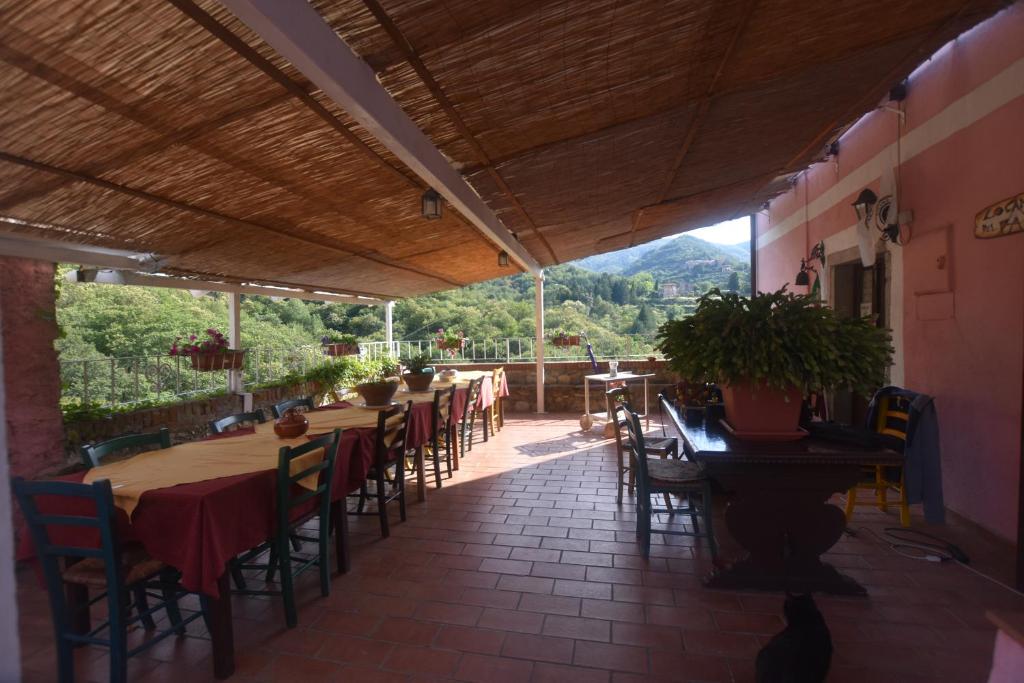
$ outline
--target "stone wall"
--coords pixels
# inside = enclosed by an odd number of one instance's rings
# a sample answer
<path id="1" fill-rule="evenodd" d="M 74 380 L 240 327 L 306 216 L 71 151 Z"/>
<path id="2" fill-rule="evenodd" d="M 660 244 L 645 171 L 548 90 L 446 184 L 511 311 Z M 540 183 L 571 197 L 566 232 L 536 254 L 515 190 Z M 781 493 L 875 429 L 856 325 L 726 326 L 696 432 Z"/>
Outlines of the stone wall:
<path id="1" fill-rule="evenodd" d="M 594 374 L 589 361 L 545 363 L 545 411 L 551 413 L 582 413 L 584 409 L 584 375 Z M 503 365 L 506 373 L 510 394 L 506 409 L 511 412 L 523 413 L 536 412 L 536 367 L 534 363 L 481 364 L 460 364 L 439 366 L 467 370 L 484 370 Z M 664 360 L 624 360 L 619 362 L 619 371 L 640 374 L 652 373 L 656 376 L 649 378 L 650 400 L 653 404 L 659 391 L 676 381 L 674 374 L 669 371 Z M 598 383 L 591 383 L 591 412 L 603 411 L 603 400 L 600 395 L 601 387 Z M 607 361 L 600 361 L 600 374 L 608 371 Z M 640 386 L 631 383 L 633 393 L 642 391 Z M 639 401 L 640 393 L 634 393 L 634 400 Z"/>
<path id="2" fill-rule="evenodd" d="M 62 418 L 59 408 L 60 388 L 59 365 L 54 343 L 57 333 L 55 312 L 54 263 L 0 256 L 0 306 L 2 310 L 3 328 L 2 333 L 7 441 L 11 475 L 35 478 L 53 471 L 62 465 L 64 436 Z"/>
<path id="3" fill-rule="evenodd" d="M 84 444 L 98 442 L 126 434 L 152 432 L 166 426 L 171 432 L 172 442 L 177 443 L 201 438 L 208 433 L 208 423 L 215 419 L 244 411 L 242 396 L 232 394 L 112 415 L 96 420 L 74 422 L 65 425 L 67 437 L 62 451 L 64 456 L 61 464 L 66 468 L 75 467 L 80 462 L 79 449 Z M 301 397 L 317 393 L 319 386 L 305 383 L 297 385 L 264 389 L 253 392 L 253 407 L 262 409 L 268 420 L 272 417 L 271 406 L 282 400 Z"/>

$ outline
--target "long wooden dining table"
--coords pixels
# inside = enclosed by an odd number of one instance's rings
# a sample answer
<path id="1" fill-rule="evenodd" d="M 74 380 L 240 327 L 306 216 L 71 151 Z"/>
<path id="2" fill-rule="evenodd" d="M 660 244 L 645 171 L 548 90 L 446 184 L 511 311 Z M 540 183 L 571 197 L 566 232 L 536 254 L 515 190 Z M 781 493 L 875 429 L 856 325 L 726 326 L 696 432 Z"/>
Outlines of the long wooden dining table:
<path id="1" fill-rule="evenodd" d="M 310 426 L 307 434 L 296 439 L 280 439 L 274 434 L 271 422 L 148 453 L 130 459 L 60 477 L 64 481 L 77 482 L 108 478 L 119 483 L 114 491 L 119 537 L 124 542 L 139 542 L 152 557 L 180 570 L 182 587 L 205 596 L 213 654 L 214 676 L 223 680 L 235 671 L 228 561 L 272 536 L 276 506 L 276 455 L 279 447 L 303 444 L 307 438 L 339 428 L 343 430 L 336 458 L 332 495 L 337 567 L 340 574 L 350 567 L 345 497 L 362 486 L 374 459 L 375 435 L 379 410 L 345 402 L 306 413 Z M 422 500 L 425 493 L 422 447 L 430 441 L 433 390 L 449 388 L 451 383 L 436 382 L 428 392 L 399 391 L 394 398 L 398 403 L 413 402 L 406 443 L 418 453 L 418 497 Z M 489 371 L 459 373 L 452 413 L 460 417 L 465 409 L 468 381 L 485 376 L 477 405 L 482 411 L 492 406 L 496 396 L 507 395 L 507 386 L 492 388 Z M 57 514 L 96 514 L 89 500 L 53 497 L 37 501 L 41 511 Z M 60 538 L 66 531 L 53 531 L 53 541 L 87 547 L 100 545 L 97 531 L 91 536 L 75 530 L 72 538 Z M 28 534 L 22 533 L 19 560 L 35 556 Z M 251 453 L 256 470 L 239 473 L 239 453 Z M 162 472 L 155 487 L 147 484 L 146 466 Z M 218 476 L 218 459 L 233 474 Z M 86 595 L 69 596 L 82 605 Z M 80 627 L 87 627 L 89 616 L 86 610 Z M 168 459 L 175 459 L 175 467 L 167 467 Z M 173 486 L 159 482 L 181 480 Z"/>

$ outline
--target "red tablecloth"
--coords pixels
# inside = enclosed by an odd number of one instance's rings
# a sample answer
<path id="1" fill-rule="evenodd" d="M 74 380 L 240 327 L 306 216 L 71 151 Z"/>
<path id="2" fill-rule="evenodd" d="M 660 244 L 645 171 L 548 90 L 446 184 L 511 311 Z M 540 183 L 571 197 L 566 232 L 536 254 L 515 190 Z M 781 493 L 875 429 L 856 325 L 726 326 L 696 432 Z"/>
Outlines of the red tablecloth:
<path id="1" fill-rule="evenodd" d="M 269 538 L 273 534 L 276 506 L 276 469 L 150 490 L 143 494 L 130 522 L 123 511 L 118 512 L 121 540 L 141 542 L 150 555 L 181 570 L 183 587 L 217 597 L 217 580 L 230 559 Z M 332 500 L 340 500 L 362 485 L 373 462 L 375 442 L 375 428 L 356 428 L 343 431 L 335 466 Z M 411 449 L 422 445 L 430 440 L 431 403 L 418 403 L 413 406 L 406 442 Z M 60 514 L 95 514 L 87 500 L 47 496 L 39 500 L 40 510 Z M 76 529 L 70 538 L 61 539 L 61 534 L 54 534 L 53 540 L 79 546 L 98 546 L 98 532 L 88 535 Z M 29 535 L 23 532 L 18 559 L 31 558 L 35 554 Z M 65 481 L 81 482 L 84 476 L 82 472 L 58 478 Z M 239 437 L 252 432 L 248 429 L 230 433 L 217 438 Z M 462 399 L 464 405 L 466 391 L 461 389 Z"/>

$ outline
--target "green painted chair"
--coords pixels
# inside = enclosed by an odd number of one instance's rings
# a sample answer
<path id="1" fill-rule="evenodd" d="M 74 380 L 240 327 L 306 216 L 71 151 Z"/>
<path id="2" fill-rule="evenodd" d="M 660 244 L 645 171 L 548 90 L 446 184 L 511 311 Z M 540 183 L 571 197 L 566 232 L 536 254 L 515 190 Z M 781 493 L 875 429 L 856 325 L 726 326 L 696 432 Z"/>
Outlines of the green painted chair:
<path id="1" fill-rule="evenodd" d="M 472 449 L 473 435 L 478 411 L 476 408 L 484 377 L 470 381 L 467 390 L 467 398 L 463 413 L 460 417 L 460 428 L 459 457 L 464 457 Z M 486 420 L 482 420 L 483 434 L 485 441 L 487 436 Z"/>
<path id="2" fill-rule="evenodd" d="M 118 538 L 112 490 L 109 480 L 103 479 L 88 485 L 63 481 L 33 482 L 18 477 L 11 480 L 12 489 L 24 515 L 42 571 L 49 599 L 56 640 L 58 680 L 62 683 L 74 681 L 74 648 L 83 645 L 99 645 L 110 649 L 110 681 L 120 683 L 127 680 L 127 660 L 172 634 L 185 635 L 185 626 L 206 613 L 200 610 L 183 619 L 177 601 L 188 593 L 178 584 L 179 574 L 176 570 L 152 558 L 139 546 L 122 546 Z M 128 628 L 139 621 L 150 631 L 157 630 L 152 615 L 165 608 L 171 626 L 150 636 L 134 648 L 128 648 Z M 44 496 L 52 506 L 54 498 L 79 500 L 66 502 L 73 512 L 57 513 L 40 510 L 36 500 Z M 89 620 L 89 606 L 105 599 L 107 619 L 94 628 Z M 64 545 L 72 531 L 76 540 L 93 533 L 99 537 L 99 548 Z M 138 600 L 138 595 L 158 597 L 148 591 L 157 591 L 161 600 L 153 608 Z M 88 597 L 89 588 L 101 591 L 92 601 Z M 80 596 L 82 600 L 68 600 L 72 595 Z"/>
<path id="3" fill-rule="evenodd" d="M 358 498 L 357 511 L 348 514 L 363 515 L 375 515 L 379 517 L 382 537 L 387 538 L 390 533 L 387 504 L 395 500 L 399 503 L 400 517 L 401 521 L 406 521 L 405 474 L 406 437 L 408 421 L 411 414 L 413 403 L 409 401 L 404 405 L 396 405 L 386 410 L 379 411 L 375 442 L 374 461 L 358 494 L 353 495 Z M 373 512 L 364 512 L 364 505 L 370 497 L 367 481 L 374 481 L 377 510 Z"/>
<path id="4" fill-rule="evenodd" d="M 637 499 L 636 532 L 641 544 L 642 555 L 649 558 L 652 528 L 652 519 L 655 514 L 678 513 L 690 515 L 694 522 L 694 530 L 659 529 L 656 533 L 707 538 L 713 561 L 716 557 L 717 548 L 712 525 L 712 496 L 710 480 L 698 463 L 674 459 L 649 459 L 639 417 L 628 403 L 615 410 L 625 410 L 625 419 L 629 441 L 628 445 L 635 463 Z M 685 497 L 689 507 L 673 509 L 652 507 L 651 496 L 675 494 Z M 702 516 L 704 526 L 703 531 L 696 523 L 696 515 Z"/>
<path id="5" fill-rule="evenodd" d="M 267 422 L 262 410 L 258 409 L 251 412 L 232 415 L 209 422 L 211 433 L 216 434 L 224 433 L 230 427 L 248 422 L 262 424 Z"/>
<path id="6" fill-rule="evenodd" d="M 435 477 L 435 487 L 440 489 L 442 485 L 441 474 L 441 460 L 443 456 L 446 462 L 447 476 L 452 477 L 452 406 L 456 390 L 454 385 L 448 389 L 441 389 L 435 390 L 431 416 L 431 435 L 429 443 L 425 447 L 432 460 Z M 442 457 L 442 446 L 445 452 Z"/>
<path id="7" fill-rule="evenodd" d="M 277 419 L 283 416 L 286 411 L 293 408 L 304 408 L 308 411 L 314 410 L 315 407 L 312 396 L 303 398 L 285 400 L 273 405 L 272 410 L 273 417 Z"/>
<path id="8" fill-rule="evenodd" d="M 86 468 L 98 467 L 103 459 L 112 454 L 129 449 L 142 448 L 148 446 L 157 446 L 162 449 L 171 447 L 170 434 L 168 428 L 161 428 L 158 433 L 134 434 L 114 438 L 98 444 L 88 444 L 81 447 L 80 454 L 82 461 Z"/>
<path id="9" fill-rule="evenodd" d="M 297 626 L 297 610 L 295 602 L 294 578 L 314 565 L 319 569 L 321 594 L 326 597 L 330 591 L 330 571 L 329 556 L 331 496 L 334 468 L 341 431 L 337 429 L 331 433 L 311 440 L 304 444 L 291 448 L 284 446 L 280 448 L 277 472 L 276 521 L 273 536 L 261 545 L 243 554 L 231 562 L 230 570 L 266 570 L 268 582 L 273 582 L 276 573 L 280 572 L 280 589 L 253 590 L 236 588 L 235 593 L 245 595 L 279 595 L 283 596 L 287 626 L 291 628 Z M 290 466 L 294 460 L 319 449 L 324 449 L 324 457 L 314 465 L 292 475 Z M 293 556 L 289 540 L 293 537 L 316 544 L 317 552 L 313 557 Z M 317 517 L 319 522 L 316 537 L 304 536 L 302 526 Z M 318 475 L 318 486 L 312 490 L 298 486 L 298 482 L 312 475 Z M 269 552 L 268 560 L 262 563 L 254 561 Z"/>

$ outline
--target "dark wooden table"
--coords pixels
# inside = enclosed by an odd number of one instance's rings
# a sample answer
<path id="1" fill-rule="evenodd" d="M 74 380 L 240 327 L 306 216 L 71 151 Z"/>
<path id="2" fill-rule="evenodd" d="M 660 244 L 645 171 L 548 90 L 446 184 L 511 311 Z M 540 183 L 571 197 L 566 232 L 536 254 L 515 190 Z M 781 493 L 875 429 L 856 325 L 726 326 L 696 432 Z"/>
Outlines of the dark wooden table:
<path id="1" fill-rule="evenodd" d="M 671 406 L 665 417 L 678 433 L 687 458 L 704 464 L 709 475 L 731 496 L 724 517 L 730 534 L 748 554 L 727 567 L 718 568 L 704 580 L 707 586 L 716 588 L 785 591 L 801 593 L 817 591 L 841 595 L 867 595 L 866 589 L 819 558 L 840 539 L 846 524 L 844 511 L 828 502 L 833 494 L 847 491 L 859 480 L 862 466 L 901 464 L 904 457 L 895 451 L 809 437 L 791 442 L 759 442 L 736 439 L 715 420 L 703 421 L 687 420 Z"/>

